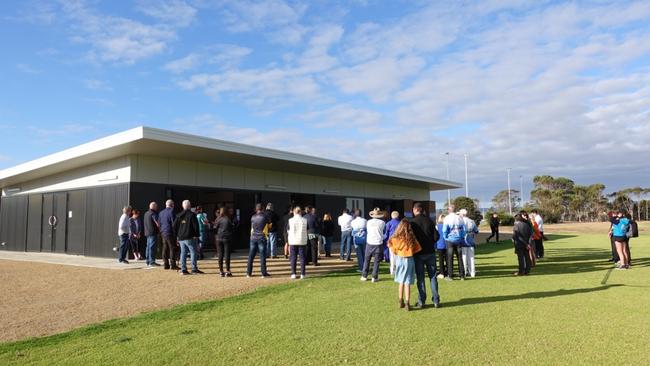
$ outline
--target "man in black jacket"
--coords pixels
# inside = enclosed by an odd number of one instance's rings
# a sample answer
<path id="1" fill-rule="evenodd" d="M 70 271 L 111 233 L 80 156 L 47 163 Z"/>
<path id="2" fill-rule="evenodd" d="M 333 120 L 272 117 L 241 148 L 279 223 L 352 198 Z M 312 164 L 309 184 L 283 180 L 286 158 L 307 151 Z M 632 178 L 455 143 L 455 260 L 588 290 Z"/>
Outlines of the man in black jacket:
<path id="1" fill-rule="evenodd" d="M 319 266 L 318 259 L 318 239 L 320 235 L 320 224 L 316 215 L 316 209 L 312 206 L 307 206 L 305 212 L 307 213 L 303 216 L 307 221 L 308 244 L 307 247 L 308 255 L 307 264 L 311 263 L 315 266 Z"/>
<path id="2" fill-rule="evenodd" d="M 266 257 L 277 258 L 276 253 L 276 249 L 277 245 L 280 240 L 279 233 L 279 223 L 280 219 L 278 215 L 274 212 L 274 207 L 272 203 L 268 203 L 266 207 L 265 213 L 269 220 L 270 224 L 268 232 L 267 251 Z"/>
<path id="3" fill-rule="evenodd" d="M 197 262 L 196 241 L 199 236 L 199 224 L 195 213 L 191 211 L 191 204 L 189 200 L 185 200 L 182 204 L 184 210 L 176 216 L 173 224 L 181 249 L 181 272 L 180 270 L 181 275 L 189 275 L 186 264 L 187 251 L 191 252 L 190 253 L 192 269 L 191 274 L 202 274 L 203 272 L 198 269 Z"/>
<path id="4" fill-rule="evenodd" d="M 160 225 L 157 210 L 158 210 L 158 206 L 156 202 L 150 202 L 149 209 L 144 216 L 144 234 L 147 240 L 146 255 L 147 267 L 159 266 L 159 264 L 155 262 L 156 252 L 156 244 L 160 231 Z"/>
<path id="5" fill-rule="evenodd" d="M 436 243 L 439 236 L 434 222 L 424 214 L 424 210 L 421 203 L 415 203 L 413 207 L 413 213 L 414 217 L 410 220 L 413 231 L 422 249 L 422 250 L 414 255 L 418 294 L 418 300 L 416 307 L 421 308 L 425 307 L 426 295 L 425 268 L 430 281 L 434 307 L 438 308 L 440 305 L 440 300 L 436 275 Z"/>
<path id="6" fill-rule="evenodd" d="M 489 223 L 491 231 L 491 235 L 486 239 L 486 243 L 489 243 L 491 238 L 495 237 L 496 235 L 496 241 L 498 244 L 499 240 L 499 227 L 500 223 L 499 221 L 498 214 L 497 213 L 493 213 L 489 219 Z"/>

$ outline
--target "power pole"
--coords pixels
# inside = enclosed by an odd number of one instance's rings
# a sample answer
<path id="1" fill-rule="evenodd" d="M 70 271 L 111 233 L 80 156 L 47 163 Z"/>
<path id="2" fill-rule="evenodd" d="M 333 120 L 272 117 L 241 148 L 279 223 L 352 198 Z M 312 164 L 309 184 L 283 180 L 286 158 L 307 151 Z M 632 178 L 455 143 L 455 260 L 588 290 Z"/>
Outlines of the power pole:
<path id="1" fill-rule="evenodd" d="M 523 175 L 520 175 L 520 193 L 521 207 L 523 208 L 524 203 L 523 186 Z"/>
<path id="2" fill-rule="evenodd" d="M 448 181 L 450 180 L 449 165 L 449 159 L 450 153 L 448 152 L 445 153 L 446 157 L 446 176 Z M 451 206 L 451 198 L 450 189 L 447 189 L 448 197 L 448 207 Z"/>

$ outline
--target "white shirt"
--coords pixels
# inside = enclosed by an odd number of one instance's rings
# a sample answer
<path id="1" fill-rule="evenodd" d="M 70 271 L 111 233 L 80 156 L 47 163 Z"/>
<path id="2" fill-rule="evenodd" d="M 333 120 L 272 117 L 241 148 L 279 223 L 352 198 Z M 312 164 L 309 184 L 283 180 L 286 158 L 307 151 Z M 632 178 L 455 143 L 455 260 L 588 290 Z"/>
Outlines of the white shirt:
<path id="1" fill-rule="evenodd" d="M 343 232 L 350 231 L 352 230 L 351 223 L 353 219 L 351 215 L 347 213 L 343 213 L 338 219 L 338 224 L 341 228 L 342 233 Z"/>
<path id="2" fill-rule="evenodd" d="M 372 245 L 379 245 L 383 244 L 384 233 L 385 223 L 382 219 L 371 218 L 367 223 L 367 244 Z"/>
<path id="3" fill-rule="evenodd" d="M 536 216 L 535 214 L 535 220 L 538 226 L 538 230 L 541 232 L 543 232 L 543 220 L 541 216 L 542 215 L 537 214 Z"/>
<path id="4" fill-rule="evenodd" d="M 288 237 L 288 245 L 301 245 L 303 246 L 307 244 L 308 235 L 307 232 L 307 219 L 299 215 L 295 215 L 289 220 Z"/>
<path id="5" fill-rule="evenodd" d="M 130 234 L 130 225 L 129 216 L 124 213 L 123 213 L 119 220 L 118 229 L 118 235 L 120 236 L 124 234 Z"/>
<path id="6" fill-rule="evenodd" d="M 354 230 L 365 229 L 367 225 L 367 221 L 365 218 L 361 217 L 357 217 L 350 223 L 351 229 L 352 230 Z"/>

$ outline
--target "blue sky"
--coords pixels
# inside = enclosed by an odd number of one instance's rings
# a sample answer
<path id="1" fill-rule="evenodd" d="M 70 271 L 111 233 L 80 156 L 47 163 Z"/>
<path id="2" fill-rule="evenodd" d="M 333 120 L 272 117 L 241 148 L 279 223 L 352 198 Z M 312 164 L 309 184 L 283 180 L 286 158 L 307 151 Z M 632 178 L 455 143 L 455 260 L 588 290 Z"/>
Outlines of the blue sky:
<path id="1" fill-rule="evenodd" d="M 506 168 L 511 167 L 514 188 L 522 175 L 527 191 L 535 174 L 565 175 L 583 184 L 604 182 L 610 191 L 625 186 L 649 186 L 650 79 L 650 1 L 584 1 L 568 2 L 511 0 L 472 2 L 387 1 L 248 1 L 170 0 L 166 1 L 5 1 L 0 4 L 0 41 L 4 49 L 0 64 L 0 125 L 6 137 L 0 148 L 0 169 L 135 126 L 147 125 L 437 177 L 445 177 L 445 152 L 450 151 L 451 180 L 463 181 L 463 153 L 470 156 L 470 195 L 486 202 L 506 185 Z M 444 200 L 445 192 L 432 196 Z"/>

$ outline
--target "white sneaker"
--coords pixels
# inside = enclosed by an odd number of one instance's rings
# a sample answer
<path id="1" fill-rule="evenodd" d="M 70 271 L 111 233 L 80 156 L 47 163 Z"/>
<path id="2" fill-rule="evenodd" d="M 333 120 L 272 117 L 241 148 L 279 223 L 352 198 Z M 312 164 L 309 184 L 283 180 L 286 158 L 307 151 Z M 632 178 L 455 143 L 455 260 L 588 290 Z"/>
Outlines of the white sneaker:
<path id="1" fill-rule="evenodd" d="M 366 282 L 364 281 L 367 281 L 367 277 L 362 277 L 361 276 L 360 281 Z"/>
<path id="2" fill-rule="evenodd" d="M 445 276 L 442 274 L 438 274 L 440 275 L 437 275 L 438 280 L 439 279 L 443 279 Z"/>
<path id="3" fill-rule="evenodd" d="M 247 278 L 251 278 L 252 276 L 247 274 L 246 277 Z"/>
<path id="4" fill-rule="evenodd" d="M 296 274 L 292 274 L 290 278 L 292 279 L 296 279 Z"/>
<path id="5" fill-rule="evenodd" d="M 372 278 L 372 283 L 374 283 L 378 282 L 378 279 L 374 278 Z"/>
<path id="6" fill-rule="evenodd" d="M 301 275 L 300 278 L 301 280 L 306 278 L 306 275 Z"/>

